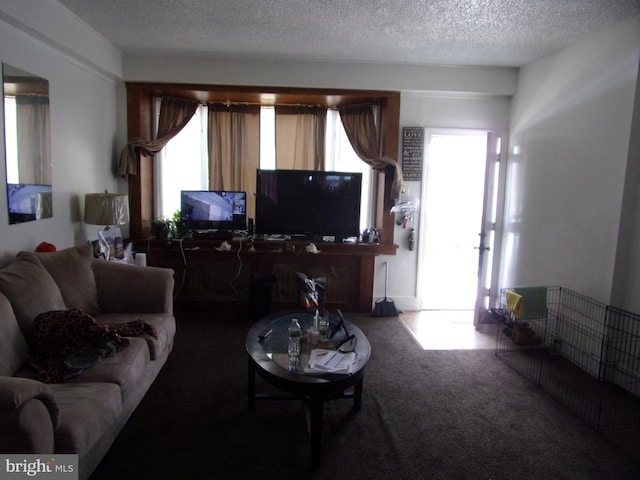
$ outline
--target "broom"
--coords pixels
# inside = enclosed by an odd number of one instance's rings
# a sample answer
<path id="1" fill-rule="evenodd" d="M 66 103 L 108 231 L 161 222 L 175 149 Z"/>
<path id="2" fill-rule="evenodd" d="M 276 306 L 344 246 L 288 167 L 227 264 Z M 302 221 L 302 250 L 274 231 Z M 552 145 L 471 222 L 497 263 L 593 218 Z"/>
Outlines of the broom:
<path id="1" fill-rule="evenodd" d="M 373 309 L 372 316 L 377 317 L 383 317 L 398 316 L 398 312 L 394 303 L 393 300 L 387 298 L 388 269 L 388 262 L 385 261 L 385 294 L 384 298 L 376 301 Z"/>

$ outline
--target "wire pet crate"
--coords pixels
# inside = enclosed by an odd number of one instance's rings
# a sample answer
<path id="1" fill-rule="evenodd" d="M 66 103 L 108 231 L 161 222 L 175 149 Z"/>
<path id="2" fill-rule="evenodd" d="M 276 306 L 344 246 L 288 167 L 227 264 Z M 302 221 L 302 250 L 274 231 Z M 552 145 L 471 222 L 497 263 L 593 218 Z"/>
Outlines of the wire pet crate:
<path id="1" fill-rule="evenodd" d="M 536 383 L 556 400 L 599 430 L 626 430 L 640 427 L 640 315 L 609 306 L 566 288 L 553 287 L 515 287 L 501 290 L 502 325 L 498 330 L 495 355 L 523 375 Z"/>

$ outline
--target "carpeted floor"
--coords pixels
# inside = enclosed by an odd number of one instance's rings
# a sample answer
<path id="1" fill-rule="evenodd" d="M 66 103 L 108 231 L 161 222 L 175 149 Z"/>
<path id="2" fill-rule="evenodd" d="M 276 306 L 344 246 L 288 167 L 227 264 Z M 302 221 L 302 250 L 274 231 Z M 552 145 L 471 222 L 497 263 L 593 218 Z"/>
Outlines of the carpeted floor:
<path id="1" fill-rule="evenodd" d="M 245 336 L 251 320 L 216 318 L 215 314 L 177 312 L 178 328 L 175 348 L 162 372 L 98 468 L 91 480 L 134 479 L 343 479 L 347 480 L 416 479 L 637 479 L 640 474 L 640 443 L 638 434 L 607 436 L 589 427 L 495 357 L 491 350 L 424 351 L 396 318 L 346 315 L 366 333 L 373 347 L 365 378 L 362 410 L 353 415 L 350 401 L 338 400 L 325 404 L 322 466 L 311 469 L 303 405 L 298 402 L 258 402 L 255 412 L 247 412 Z"/>

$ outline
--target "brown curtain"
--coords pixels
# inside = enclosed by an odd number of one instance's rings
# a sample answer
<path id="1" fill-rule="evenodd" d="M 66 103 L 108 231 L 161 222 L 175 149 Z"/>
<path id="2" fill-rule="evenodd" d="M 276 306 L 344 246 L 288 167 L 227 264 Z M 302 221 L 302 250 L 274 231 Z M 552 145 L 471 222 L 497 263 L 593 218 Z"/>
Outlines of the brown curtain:
<path id="1" fill-rule="evenodd" d="M 118 167 L 117 174 L 124 177 L 137 174 L 137 164 L 138 154 L 142 152 L 150 156 L 154 155 L 162 149 L 176 134 L 180 132 L 193 116 L 199 106 L 199 102 L 192 100 L 166 97 L 161 100 L 158 130 L 155 140 L 147 141 L 141 138 L 135 138 L 129 141 L 126 147 L 122 151 Z"/>
<path id="2" fill-rule="evenodd" d="M 52 185 L 51 170 L 49 101 L 48 96 L 26 95 L 16 95 L 17 142 L 18 147 L 19 182 L 24 183 L 48 185 Z"/>
<path id="3" fill-rule="evenodd" d="M 380 156 L 378 132 L 375 124 L 374 115 L 374 110 L 372 105 L 347 105 L 338 107 L 342 123 L 348 138 L 354 150 L 361 159 L 377 171 L 386 171 L 387 167 L 393 168 L 394 174 L 392 193 L 393 198 L 399 198 L 402 188 L 402 173 L 401 168 L 398 162 L 392 158 Z"/>
<path id="4" fill-rule="evenodd" d="M 209 186 L 210 190 L 247 191 L 247 216 L 254 216 L 255 208 L 256 178 L 256 171 L 259 167 L 260 155 L 260 106 L 254 105 L 238 105 L 208 104 L 208 113 Z"/>
<path id="5" fill-rule="evenodd" d="M 301 106 L 275 106 L 276 153 L 276 168 L 281 169 L 324 170 L 326 124 L 327 108 L 318 106 L 311 107 Z"/>

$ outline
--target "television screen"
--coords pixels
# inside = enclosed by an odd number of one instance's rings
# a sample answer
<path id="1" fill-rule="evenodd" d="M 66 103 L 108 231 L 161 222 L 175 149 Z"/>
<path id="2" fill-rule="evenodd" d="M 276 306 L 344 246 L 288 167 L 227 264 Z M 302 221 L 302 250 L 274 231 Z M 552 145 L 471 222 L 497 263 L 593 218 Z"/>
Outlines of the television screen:
<path id="1" fill-rule="evenodd" d="M 256 214 L 255 226 L 257 234 L 301 236 L 308 239 L 327 236 L 339 241 L 359 234 L 360 210 L 360 202 L 362 183 L 362 173 L 328 172 L 301 170 L 257 170 Z"/>
<path id="2" fill-rule="evenodd" d="M 26 184 L 21 184 L 7 183 L 7 189 L 8 207 L 10 224 L 25 222 L 38 219 L 52 217 L 52 185 Z"/>
<path id="3" fill-rule="evenodd" d="M 246 228 L 246 192 L 234 191 L 181 191 L 181 219 L 184 226 L 191 229 L 242 230 Z"/>

